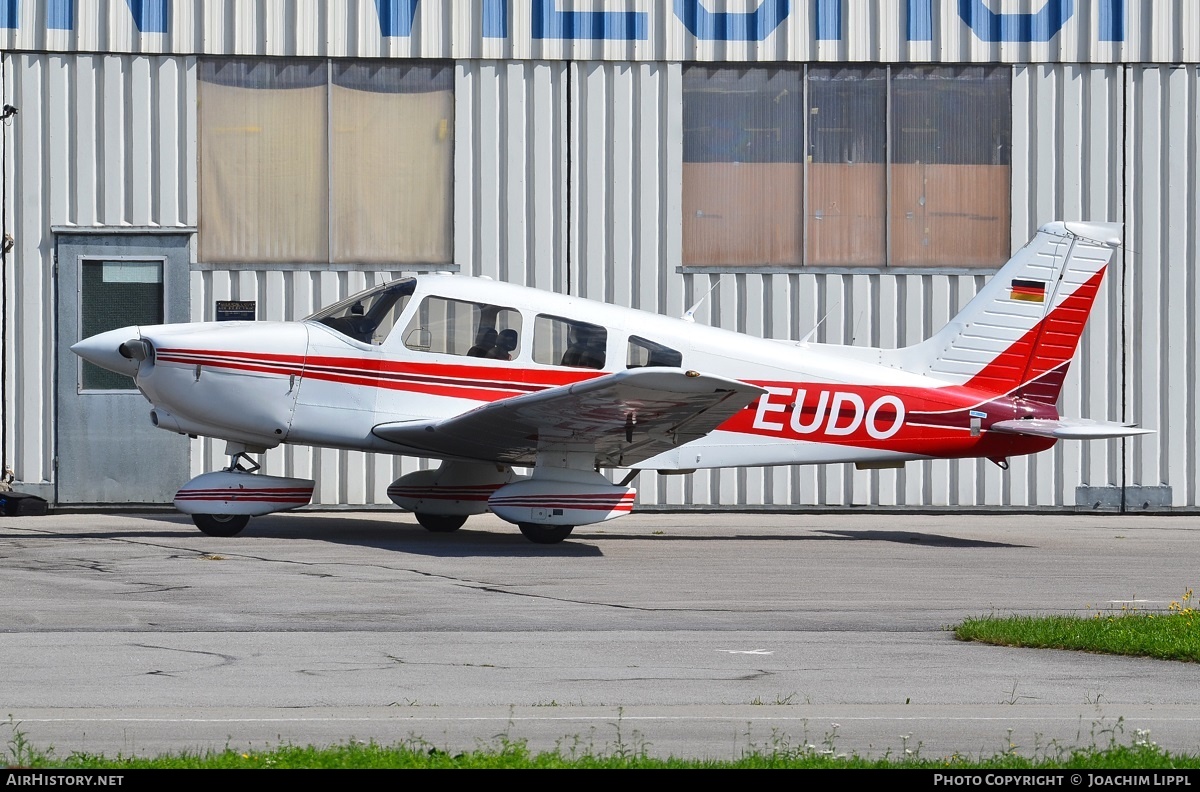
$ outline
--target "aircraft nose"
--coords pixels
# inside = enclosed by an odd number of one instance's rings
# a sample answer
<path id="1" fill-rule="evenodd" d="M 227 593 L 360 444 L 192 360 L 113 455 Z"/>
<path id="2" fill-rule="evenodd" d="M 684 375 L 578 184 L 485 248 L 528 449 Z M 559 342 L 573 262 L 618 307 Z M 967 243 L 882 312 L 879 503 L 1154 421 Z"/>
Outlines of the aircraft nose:
<path id="1" fill-rule="evenodd" d="M 146 355 L 138 326 L 129 326 L 108 331 L 88 337 L 71 346 L 71 351 L 83 359 L 103 368 L 132 378 L 137 374 L 139 363 Z"/>

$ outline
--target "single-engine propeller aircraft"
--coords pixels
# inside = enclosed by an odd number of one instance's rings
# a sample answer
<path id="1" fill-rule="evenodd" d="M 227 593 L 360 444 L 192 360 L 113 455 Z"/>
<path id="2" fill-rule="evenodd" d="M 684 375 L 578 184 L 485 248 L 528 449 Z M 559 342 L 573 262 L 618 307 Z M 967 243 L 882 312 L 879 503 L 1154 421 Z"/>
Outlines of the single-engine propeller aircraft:
<path id="1" fill-rule="evenodd" d="M 1130 424 L 1062 418 L 1054 405 L 1114 249 L 1120 242 L 1119 225 L 1058 221 L 1044 226 L 945 328 L 924 342 L 897 350 L 761 339 L 644 312 L 480 278 L 443 274 L 413 276 L 365 290 L 300 321 L 195 323 L 119 328 L 84 339 L 71 348 L 85 360 L 131 377 L 151 404 L 151 422 L 167 431 L 226 440 L 230 467 L 200 475 L 180 488 L 174 502 L 206 534 L 230 537 L 243 529 L 250 517 L 303 506 L 312 499 L 312 480 L 262 475 L 249 455 L 289 443 L 440 459 L 440 466 L 403 475 L 388 488 L 389 498 L 432 532 L 454 532 L 469 516 L 491 510 L 537 543 L 559 543 L 578 525 L 607 521 L 631 512 L 636 492 L 630 485 L 640 470 L 683 472 L 714 467 L 853 462 L 869 467 L 898 467 L 911 459 L 985 457 L 1006 468 L 1008 457 L 1047 450 L 1059 439 L 1111 438 L 1145 433 Z M 601 469 L 630 471 L 614 484 Z"/>

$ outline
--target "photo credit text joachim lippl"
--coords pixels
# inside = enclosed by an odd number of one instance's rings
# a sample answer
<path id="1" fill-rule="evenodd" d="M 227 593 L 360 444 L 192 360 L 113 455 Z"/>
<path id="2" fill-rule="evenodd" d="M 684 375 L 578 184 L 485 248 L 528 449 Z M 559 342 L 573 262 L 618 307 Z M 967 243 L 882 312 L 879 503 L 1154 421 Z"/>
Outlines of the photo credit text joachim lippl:
<path id="1" fill-rule="evenodd" d="M 1105 787 L 1192 787 L 1192 773 L 1170 773 L 1119 771 L 1089 772 L 968 772 L 933 773 L 933 785 L 948 787 L 1065 787 L 1082 788 Z"/>

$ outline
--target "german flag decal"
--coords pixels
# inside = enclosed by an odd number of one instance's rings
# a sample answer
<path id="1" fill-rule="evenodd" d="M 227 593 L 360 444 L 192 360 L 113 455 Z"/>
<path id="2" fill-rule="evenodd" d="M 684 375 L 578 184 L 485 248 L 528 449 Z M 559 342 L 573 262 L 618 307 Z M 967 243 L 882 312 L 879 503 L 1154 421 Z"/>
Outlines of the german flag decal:
<path id="1" fill-rule="evenodd" d="M 1043 281 L 1016 279 L 1011 280 L 1011 299 L 1015 300 L 1044 303 L 1045 297 L 1046 283 Z"/>

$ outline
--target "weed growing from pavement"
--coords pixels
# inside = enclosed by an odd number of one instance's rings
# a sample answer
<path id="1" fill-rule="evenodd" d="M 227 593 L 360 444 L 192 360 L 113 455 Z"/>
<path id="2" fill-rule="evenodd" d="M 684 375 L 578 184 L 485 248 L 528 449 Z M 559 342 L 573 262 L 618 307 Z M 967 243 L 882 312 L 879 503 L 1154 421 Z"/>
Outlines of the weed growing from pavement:
<path id="1" fill-rule="evenodd" d="M 1037 738 L 1032 754 L 1024 755 L 1008 733 L 1001 750 L 990 756 L 971 756 L 959 753 L 938 757 L 923 756 L 921 742 L 911 734 L 900 734 L 901 751 L 887 750 L 877 758 L 837 749 L 839 724 L 830 724 L 816 742 L 809 739 L 807 723 L 801 740 L 775 729 L 764 742 L 753 739 L 749 728 L 741 735 L 747 742 L 732 760 L 653 757 L 650 743 L 637 729 L 626 734 L 620 711 L 612 726 L 615 737 L 597 745 L 597 735 L 560 738 L 554 750 L 534 753 L 525 740 L 511 735 L 511 726 L 472 750 L 454 752 L 415 735 L 391 745 L 353 738 L 329 747 L 282 745 L 259 750 L 233 748 L 229 743 L 220 751 L 190 752 L 144 757 L 73 752 L 60 758 L 52 748 L 37 749 L 19 722 L 9 716 L 8 767 L 34 768 L 132 770 L 139 769 L 501 769 L 607 768 L 750 769 L 760 768 L 831 769 L 869 768 L 884 769 L 1200 769 L 1200 755 L 1167 752 L 1155 744 L 1146 730 L 1135 730 L 1130 741 L 1123 741 L 1123 720 L 1111 726 L 1093 722 L 1090 747 L 1072 748 L 1053 741 L 1043 745 Z"/>

